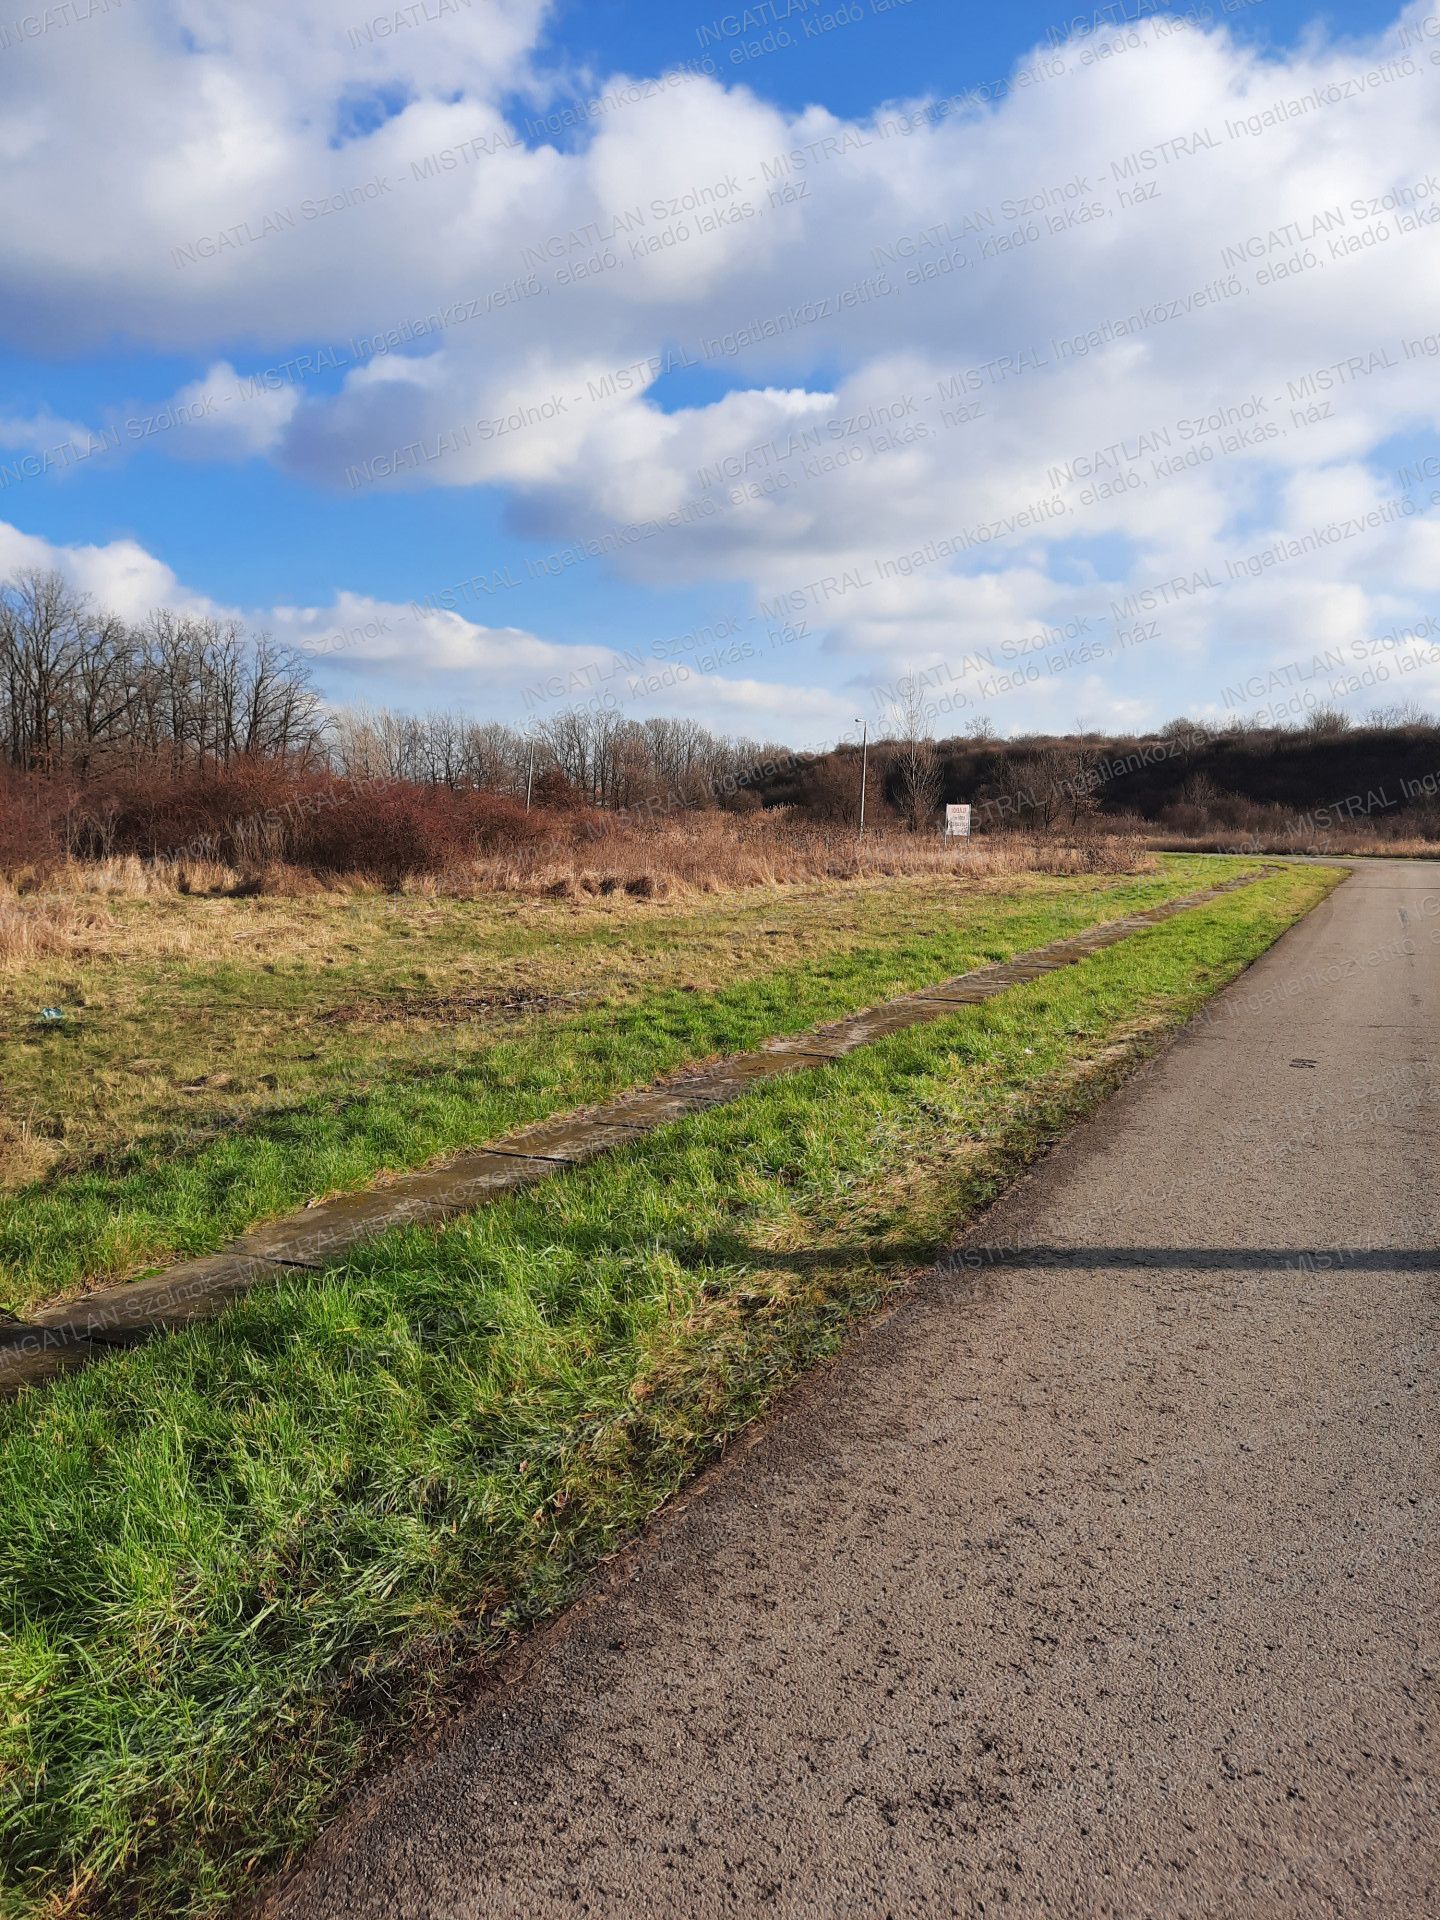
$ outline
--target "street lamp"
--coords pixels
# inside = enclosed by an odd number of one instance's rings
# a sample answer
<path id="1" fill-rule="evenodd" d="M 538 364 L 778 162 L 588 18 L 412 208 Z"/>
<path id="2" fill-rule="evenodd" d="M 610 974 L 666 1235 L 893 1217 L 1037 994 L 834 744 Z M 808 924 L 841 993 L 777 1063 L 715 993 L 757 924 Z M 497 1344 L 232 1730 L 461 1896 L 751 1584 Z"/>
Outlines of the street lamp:
<path id="1" fill-rule="evenodd" d="M 862 725 L 862 772 L 859 803 L 859 816 L 858 839 L 863 839 L 865 823 L 866 793 L 868 761 L 868 720 L 857 716 L 855 722 Z"/>

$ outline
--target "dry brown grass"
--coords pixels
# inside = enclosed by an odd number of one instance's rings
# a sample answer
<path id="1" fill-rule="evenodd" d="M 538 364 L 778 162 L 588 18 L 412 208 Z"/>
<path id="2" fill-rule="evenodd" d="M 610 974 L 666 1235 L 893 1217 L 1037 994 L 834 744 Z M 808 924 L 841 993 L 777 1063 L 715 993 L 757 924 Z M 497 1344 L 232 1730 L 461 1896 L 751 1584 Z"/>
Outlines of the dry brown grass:
<path id="1" fill-rule="evenodd" d="M 1139 839 L 1097 838 L 1075 845 L 1021 836 L 989 836 L 959 842 L 883 828 L 867 835 L 863 842 L 852 832 L 777 817 L 695 813 L 644 826 L 621 820 L 567 849 L 541 848 L 476 861 L 466 872 L 415 883 L 420 890 L 539 894 L 577 898 L 599 894 L 659 898 L 812 882 L 912 875 L 982 879 L 1026 872 L 1057 874 L 1145 871 L 1154 865 Z"/>
<path id="2" fill-rule="evenodd" d="M 1138 835 L 1098 836 L 1071 842 L 1021 835 L 991 835 L 955 842 L 881 827 L 860 841 L 854 832 L 776 816 L 739 816 L 717 812 L 684 814 L 653 824 L 618 818 L 566 845 L 542 844 L 474 859 L 440 875 L 421 875 L 405 882 L 401 892 L 435 898 L 506 894 L 580 898 L 609 895 L 661 898 L 871 876 L 926 875 L 979 879 L 1029 872 L 1052 874 L 1146 871 L 1153 864 Z M 66 863 L 42 875 L 17 875 L 4 895 L 21 921 L 39 926 L 48 912 L 60 916 L 61 904 L 85 898 L 123 900 L 267 896 L 285 898 L 380 891 L 375 880 L 358 875 L 322 884 L 302 869 L 276 864 L 248 870 L 197 858 L 142 860 L 132 855 Z M 54 937 L 63 946 L 66 937 L 57 919 Z"/>
<path id="3" fill-rule="evenodd" d="M 238 868 L 217 860 L 187 856 L 146 860 L 132 854 L 85 861 L 71 860 L 32 884 L 67 893 L 134 899 L 180 895 L 230 897 L 267 893 L 290 896 L 324 891 L 319 882 L 303 870 L 274 863 L 254 868 Z"/>
<path id="4" fill-rule="evenodd" d="M 1364 830 L 1316 832 L 1301 826 L 1286 832 L 1217 832 L 1189 835 L 1153 834 L 1148 843 L 1158 851 L 1207 852 L 1253 856 L 1274 854 L 1296 856 L 1440 859 L 1440 841 L 1419 836 L 1379 835 Z"/>
<path id="5" fill-rule="evenodd" d="M 1031 837 L 991 835 L 954 843 L 884 828 L 866 836 L 783 819 L 690 814 L 645 827 L 622 821 L 564 847 L 476 860 L 444 876 L 425 875 L 406 881 L 400 893 L 416 902 L 513 897 L 517 903 L 555 901 L 623 910 L 626 904 L 910 876 L 984 887 L 1024 874 L 1073 875 L 1154 871 L 1154 860 L 1136 836 L 1064 843 Z M 195 859 L 145 861 L 125 856 L 64 865 L 0 882 L 0 973 L 15 975 L 37 962 L 215 957 L 233 943 L 250 964 L 293 958 L 317 939 L 314 913 L 336 903 L 384 896 L 376 881 L 358 876 L 324 886 L 304 870 L 282 866 L 246 870 Z M 259 917 L 249 910 L 271 902 Z"/>
<path id="6" fill-rule="evenodd" d="M 320 900 L 381 891 L 369 880 L 325 888 L 308 871 L 279 865 L 246 872 L 214 861 L 189 858 L 146 861 L 131 855 L 88 861 L 73 860 L 42 870 L 18 870 L 0 880 L 0 976 L 23 970 L 34 962 L 62 957 L 76 961 L 176 958 L 213 953 L 227 941 L 254 941 L 257 929 L 234 918 L 244 904 L 262 896 L 275 902 Z M 308 922 L 274 939 L 268 958 L 280 958 L 314 935 Z M 258 936 L 275 933 L 266 925 Z"/>
<path id="7" fill-rule="evenodd" d="M 238 871 L 218 862 L 192 859 L 144 861 L 133 855 L 112 857 L 89 862 L 71 862 L 64 872 L 66 882 L 78 892 L 133 898 L 173 894 L 229 893 L 238 890 L 243 879 Z"/>
<path id="8" fill-rule="evenodd" d="M 73 951 L 86 919 L 73 900 L 61 895 L 25 896 L 0 883 L 0 971 L 23 966 L 35 960 Z"/>

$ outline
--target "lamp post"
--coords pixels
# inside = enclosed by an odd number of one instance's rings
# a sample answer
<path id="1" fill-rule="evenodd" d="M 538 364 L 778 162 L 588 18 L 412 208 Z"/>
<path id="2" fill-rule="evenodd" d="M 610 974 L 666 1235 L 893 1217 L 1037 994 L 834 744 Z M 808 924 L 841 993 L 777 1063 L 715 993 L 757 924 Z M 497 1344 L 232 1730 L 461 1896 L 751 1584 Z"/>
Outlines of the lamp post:
<path id="1" fill-rule="evenodd" d="M 529 745 L 529 752 L 527 770 L 527 778 L 525 808 L 527 815 L 531 810 L 533 788 L 535 755 L 535 749 L 533 739 Z"/>
<path id="2" fill-rule="evenodd" d="M 865 825 L 866 793 L 868 765 L 868 720 L 857 716 L 857 722 L 862 725 L 862 772 L 859 803 L 859 822 L 857 839 L 863 840 Z"/>

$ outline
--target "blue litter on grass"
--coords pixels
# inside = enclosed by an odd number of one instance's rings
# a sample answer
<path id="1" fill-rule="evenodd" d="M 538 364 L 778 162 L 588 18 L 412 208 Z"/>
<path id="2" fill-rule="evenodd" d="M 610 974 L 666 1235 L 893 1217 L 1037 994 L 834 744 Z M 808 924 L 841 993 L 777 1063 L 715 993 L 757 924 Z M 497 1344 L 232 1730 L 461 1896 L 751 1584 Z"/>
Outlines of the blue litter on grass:
<path id="1" fill-rule="evenodd" d="M 64 1009 L 56 1007 L 45 1007 L 40 1010 L 39 1020 L 41 1025 L 54 1025 L 63 1023 L 66 1018 Z"/>

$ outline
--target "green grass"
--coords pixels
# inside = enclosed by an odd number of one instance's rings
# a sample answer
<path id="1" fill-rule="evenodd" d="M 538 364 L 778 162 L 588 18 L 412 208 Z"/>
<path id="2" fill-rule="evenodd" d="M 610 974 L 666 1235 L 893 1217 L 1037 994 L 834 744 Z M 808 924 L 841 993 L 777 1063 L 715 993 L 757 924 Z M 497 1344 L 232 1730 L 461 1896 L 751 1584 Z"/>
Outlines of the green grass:
<path id="1" fill-rule="evenodd" d="M 392 1233 L 325 1277 L 259 1289 L 221 1320 L 159 1341 L 0 1407 L 5 1726 L 0 1824 L 12 1914 L 39 1918 L 71 1895 L 98 1911 L 199 1917 L 250 1890 L 309 1836 L 365 1761 L 442 1705 L 463 1663 L 566 1602 L 588 1571 L 885 1294 L 1175 1024 L 1259 953 L 1341 876 L 1294 867 L 997 999 L 777 1083 L 435 1232 Z"/>
<path id="2" fill-rule="evenodd" d="M 221 922 L 227 958 L 213 956 L 212 902 L 164 903 L 164 913 L 187 938 L 186 910 L 199 915 L 201 952 L 96 961 L 68 982 L 52 965 L 8 986 L 4 1007 L 23 1037 L 8 1047 L 0 1111 L 59 1114 L 68 1150 L 43 1178 L 0 1198 L 0 1309 L 15 1313 L 87 1281 L 128 1277 L 180 1255 L 210 1252 L 258 1221 L 614 1093 L 713 1054 L 737 1051 L 1257 867 L 1257 862 L 1167 858 L 1154 876 L 1073 878 L 1015 875 L 998 887 L 902 880 L 723 898 L 703 906 L 575 910 L 554 903 L 502 914 L 492 902 L 414 903 L 406 922 L 393 903 L 257 905 L 249 943 L 243 918 Z M 532 1016 L 395 1018 L 419 996 L 445 1004 L 456 995 L 583 995 L 583 1006 Z M 22 1021 L 24 1006 L 67 999 L 84 1002 L 67 1027 L 48 1033 Z"/>

